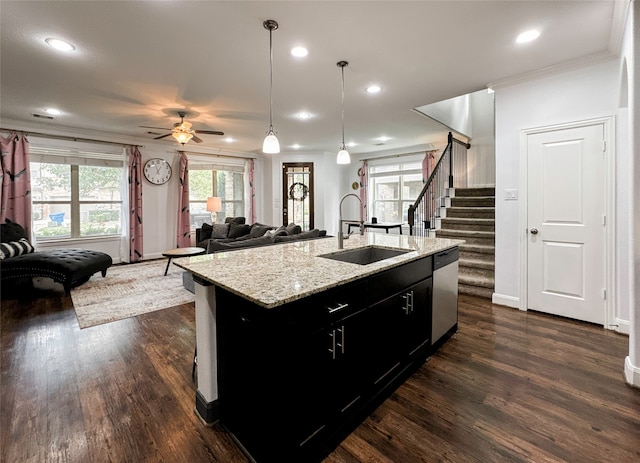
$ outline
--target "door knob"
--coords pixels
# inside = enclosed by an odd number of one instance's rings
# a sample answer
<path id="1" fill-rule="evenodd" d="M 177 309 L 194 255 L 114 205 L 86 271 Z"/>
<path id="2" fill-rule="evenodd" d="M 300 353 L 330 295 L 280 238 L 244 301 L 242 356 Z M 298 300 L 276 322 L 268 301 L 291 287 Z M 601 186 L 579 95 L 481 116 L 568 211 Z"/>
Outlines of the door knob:
<path id="1" fill-rule="evenodd" d="M 533 227 L 530 231 L 531 234 L 533 235 L 537 235 L 538 233 L 538 229 L 534 228 Z"/>

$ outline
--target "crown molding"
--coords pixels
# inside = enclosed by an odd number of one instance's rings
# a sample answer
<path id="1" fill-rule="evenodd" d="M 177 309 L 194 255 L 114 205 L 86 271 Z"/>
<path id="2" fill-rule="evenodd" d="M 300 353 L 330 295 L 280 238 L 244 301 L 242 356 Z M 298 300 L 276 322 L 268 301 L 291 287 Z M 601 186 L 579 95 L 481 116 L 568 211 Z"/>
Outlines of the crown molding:
<path id="1" fill-rule="evenodd" d="M 618 56 L 607 50 L 580 58 L 544 68 L 534 71 L 498 80 L 487 84 L 487 88 L 495 90 L 501 88 L 508 87 L 528 82 L 578 69 L 589 66 L 602 63 L 616 59 Z"/>

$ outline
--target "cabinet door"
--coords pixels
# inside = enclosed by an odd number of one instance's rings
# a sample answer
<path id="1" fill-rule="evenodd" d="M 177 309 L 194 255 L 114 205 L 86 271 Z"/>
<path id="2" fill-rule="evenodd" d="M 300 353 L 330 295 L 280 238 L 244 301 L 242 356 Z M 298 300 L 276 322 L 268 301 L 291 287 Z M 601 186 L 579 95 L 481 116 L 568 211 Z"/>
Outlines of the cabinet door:
<path id="1" fill-rule="evenodd" d="M 401 295 L 404 305 L 402 309 L 404 313 L 402 330 L 405 334 L 403 337 L 404 344 L 403 349 L 405 353 L 411 356 L 418 355 L 425 352 L 431 344 L 430 340 L 431 330 L 432 286 L 432 278 L 428 278 L 412 286 Z"/>

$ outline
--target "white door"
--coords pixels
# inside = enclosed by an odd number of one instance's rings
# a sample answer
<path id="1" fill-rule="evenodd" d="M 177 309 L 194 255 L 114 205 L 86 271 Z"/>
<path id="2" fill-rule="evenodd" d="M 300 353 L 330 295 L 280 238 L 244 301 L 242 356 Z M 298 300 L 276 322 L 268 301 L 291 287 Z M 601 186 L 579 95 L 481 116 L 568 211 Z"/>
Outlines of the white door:
<path id="1" fill-rule="evenodd" d="M 528 308 L 539 311 L 604 325 L 605 315 L 605 184 L 604 125 L 599 124 L 588 126 L 527 134 L 527 162 L 528 174 L 527 197 L 527 231 Z"/>

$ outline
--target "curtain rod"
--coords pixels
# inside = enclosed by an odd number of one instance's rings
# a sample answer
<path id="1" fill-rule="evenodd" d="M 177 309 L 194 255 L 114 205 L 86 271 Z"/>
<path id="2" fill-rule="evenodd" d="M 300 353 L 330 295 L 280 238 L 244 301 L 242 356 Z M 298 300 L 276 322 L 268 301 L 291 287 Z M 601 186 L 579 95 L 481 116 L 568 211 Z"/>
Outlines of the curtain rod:
<path id="1" fill-rule="evenodd" d="M 428 150 L 424 150 L 407 153 L 390 155 L 378 157 L 369 158 L 363 159 L 359 159 L 360 162 L 365 161 L 371 161 L 385 159 L 396 158 L 404 156 L 408 156 L 413 155 L 420 154 L 431 151 L 438 151 L 439 149 Z"/>
<path id="2" fill-rule="evenodd" d="M 224 154 L 210 153 L 206 153 L 184 150 L 178 150 L 179 153 L 191 154 L 195 155 L 208 156 L 223 157 L 235 159 L 248 159 L 255 160 L 258 158 L 254 157 L 249 157 L 245 156 Z"/>
<path id="3" fill-rule="evenodd" d="M 48 138 L 64 140 L 75 141 L 99 143 L 112 145 L 123 146 L 135 146 L 140 148 L 144 148 L 144 145 L 140 145 L 127 143 L 123 143 L 101 140 L 79 137 L 59 135 L 55 135 L 37 132 L 26 130 L 12 129 L 4 128 L 0 127 L 0 131 L 13 132 L 21 132 L 27 135 L 41 136 Z"/>

